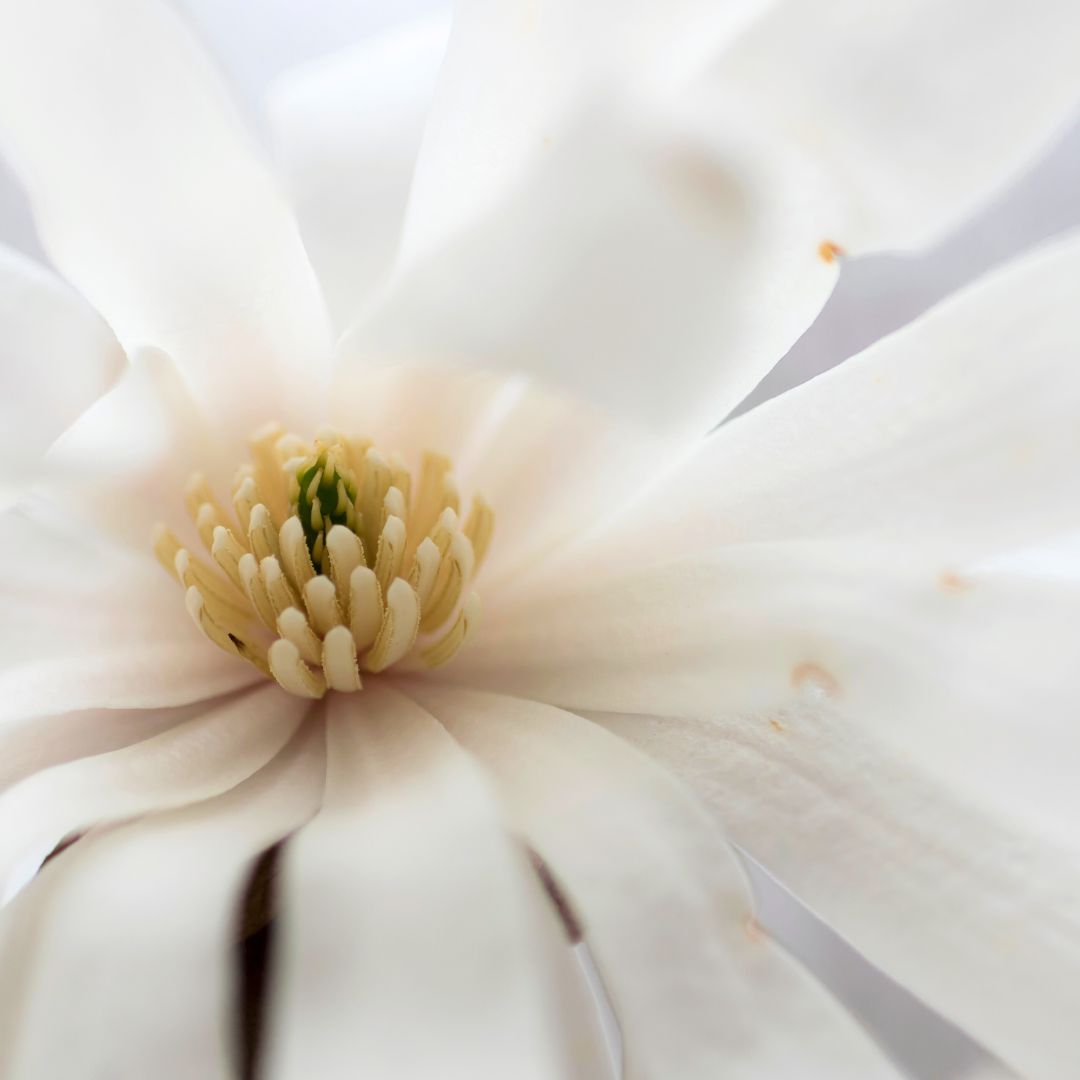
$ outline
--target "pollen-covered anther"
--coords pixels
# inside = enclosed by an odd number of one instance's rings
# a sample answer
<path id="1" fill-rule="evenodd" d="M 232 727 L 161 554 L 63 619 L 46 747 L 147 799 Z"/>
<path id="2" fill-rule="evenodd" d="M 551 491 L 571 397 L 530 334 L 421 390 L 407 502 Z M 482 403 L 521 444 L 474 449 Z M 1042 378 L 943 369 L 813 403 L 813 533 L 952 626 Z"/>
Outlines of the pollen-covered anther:
<path id="1" fill-rule="evenodd" d="M 153 551 L 163 566 L 184 588 L 186 610 L 203 635 L 228 654 L 246 660 L 295 695 L 319 699 L 329 690 L 348 692 L 362 689 L 364 672 L 377 673 L 403 663 L 412 668 L 446 664 L 466 643 L 479 615 L 479 598 L 467 589 L 490 547 L 495 515 L 481 496 L 474 497 L 461 524 L 461 495 L 448 458 L 434 453 L 423 454 L 415 477 L 399 454 L 383 455 L 369 440 L 322 431 L 312 444 L 269 424 L 250 440 L 252 462 L 237 469 L 231 491 L 234 514 L 227 513 L 204 474 L 193 474 L 183 493 L 193 530 L 210 558 L 196 557 L 187 543 L 162 524 L 153 531 Z"/>

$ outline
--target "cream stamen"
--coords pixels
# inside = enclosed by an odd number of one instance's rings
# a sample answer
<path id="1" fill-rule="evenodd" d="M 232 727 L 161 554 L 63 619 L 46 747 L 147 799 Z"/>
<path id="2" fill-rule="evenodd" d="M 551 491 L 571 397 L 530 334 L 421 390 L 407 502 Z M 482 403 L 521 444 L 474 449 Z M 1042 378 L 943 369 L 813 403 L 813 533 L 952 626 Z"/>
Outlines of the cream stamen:
<path id="1" fill-rule="evenodd" d="M 362 689 L 361 669 L 379 673 L 411 656 L 429 668 L 448 662 L 466 642 L 479 614 L 478 597 L 464 592 L 490 547 L 495 517 L 484 499 L 475 497 L 463 524 L 458 520 L 462 501 L 448 458 L 425 452 L 416 484 L 400 455 L 383 456 L 368 440 L 322 431 L 312 445 L 269 424 L 249 440 L 253 463 L 238 468 L 232 488 L 235 518 L 222 509 L 203 474 L 194 474 L 184 490 L 185 505 L 215 566 L 198 559 L 163 525 L 154 529 L 153 548 L 158 561 L 185 587 L 185 606 L 205 636 L 224 651 L 247 660 L 293 694 L 318 699 L 329 689 L 346 692 Z"/>

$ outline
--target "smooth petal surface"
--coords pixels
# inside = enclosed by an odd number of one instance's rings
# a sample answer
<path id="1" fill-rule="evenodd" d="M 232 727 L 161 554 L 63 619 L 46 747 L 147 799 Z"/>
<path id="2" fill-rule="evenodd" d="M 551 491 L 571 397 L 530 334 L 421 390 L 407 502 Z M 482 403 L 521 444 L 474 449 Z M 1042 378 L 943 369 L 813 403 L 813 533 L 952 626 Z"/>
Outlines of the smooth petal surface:
<path id="1" fill-rule="evenodd" d="M 488 766 L 518 830 L 547 863 L 579 917 L 615 1007 L 622 1032 L 628 1080 L 650 1077 L 872 1076 L 893 1074 L 869 1041 L 829 998 L 775 948 L 755 923 L 746 884 L 732 854 L 699 805 L 650 762 L 580 718 L 537 703 L 486 694 L 425 687 L 414 692 L 460 742 Z"/>
<path id="2" fill-rule="evenodd" d="M 185 704 L 246 686 L 260 678 L 256 670 L 215 648 L 197 630 L 184 609 L 182 591 L 149 553 L 137 555 L 50 518 L 11 509 L 0 518 L 0 587 L 5 603 L 5 633 L 0 665 L 0 724 L 70 711 L 103 708 L 153 708 Z"/>
<path id="3" fill-rule="evenodd" d="M 662 6 L 636 0 L 618 5 L 607 2 L 533 4 L 511 0 L 494 7 L 479 0 L 467 0 L 454 5 L 454 25 L 414 183 L 406 236 L 407 258 L 433 249 L 499 199 L 560 137 L 568 116 L 585 99 L 608 92 L 629 93 L 644 100 L 669 93 L 686 82 L 760 4 L 755 0 L 719 5 L 703 0 L 681 0 Z"/>
<path id="4" fill-rule="evenodd" d="M 554 1021 L 556 1005 L 544 984 L 545 948 L 566 949 L 543 938 L 529 866 L 505 834 L 482 777 L 435 721 L 410 701 L 383 687 L 370 686 L 358 695 L 329 700 L 328 782 L 323 810 L 290 844 L 285 860 L 280 972 L 268 1075 L 274 1078 L 345 1077 L 360 1067 L 371 1076 L 493 1078 L 562 1076 L 567 1064 Z"/>
<path id="5" fill-rule="evenodd" d="M 27 187 L 43 243 L 57 266 L 102 312 L 128 350 L 147 344 L 166 349 L 182 364 L 200 398 L 232 421 L 252 426 L 267 420 L 265 398 L 300 409 L 303 386 L 315 383 L 330 354 L 324 305 L 293 219 L 231 109 L 217 75 L 175 13 L 157 0 L 49 0 L 31 5 L 12 1 L 0 7 L 0 142 Z M 289 369 L 304 370 L 305 380 L 290 379 Z"/>
<path id="6" fill-rule="evenodd" d="M 476 637 L 443 677 L 472 685 L 480 684 L 576 709 L 696 716 L 780 709 L 818 698 L 832 699 L 945 784 L 990 803 L 1066 843 L 1080 809 L 1074 777 L 1080 764 L 1080 735 L 1068 719 L 1077 681 L 1072 644 L 1080 605 L 1078 584 L 920 564 L 898 550 L 888 558 L 872 558 L 855 549 L 776 544 L 733 548 L 714 555 L 612 576 L 573 595 L 536 595 L 514 615 L 489 608 Z"/>
<path id="7" fill-rule="evenodd" d="M 124 355 L 112 332 L 92 309 L 55 275 L 15 252 L 0 245 L 0 391 L 0 506 L 31 481 L 44 451 L 68 425 L 111 385 L 124 368 Z"/>
<path id="8" fill-rule="evenodd" d="M 267 102 L 277 155 L 287 180 L 307 250 L 318 275 L 336 325 L 343 330 L 352 322 L 371 289 L 388 273 L 398 248 L 414 168 L 450 26 L 450 12 L 439 11 L 427 17 L 396 26 L 343 51 L 287 72 L 272 85 Z"/>
<path id="9" fill-rule="evenodd" d="M 72 1071 L 119 1080 L 224 1078 L 236 1075 L 237 1005 L 232 968 L 240 924 L 240 897 L 252 860 L 314 813 L 322 793 L 324 775 L 322 727 L 316 723 L 255 775 L 225 795 L 86 838 L 43 871 L 40 879 L 0 921 L 0 1001 L 4 1074 L 12 1080 L 71 1075 Z"/>
<path id="10" fill-rule="evenodd" d="M 675 771 L 707 802 L 730 837 L 753 853 L 870 960 L 1003 1058 L 1019 1075 L 1058 1078 L 1075 1076 L 1080 1064 L 1075 1036 L 1080 964 L 1080 868 L 1074 833 L 1062 847 L 1026 830 L 1017 817 L 973 804 L 960 789 L 914 769 L 881 740 L 872 715 L 821 706 L 785 712 L 697 720 L 600 714 L 593 718 Z M 996 736 L 992 728 L 979 733 L 973 723 L 969 739 L 968 766 L 973 769 Z"/>
<path id="11" fill-rule="evenodd" d="M 869 6 L 854 0 L 824 0 L 812 4 L 785 0 L 767 6 L 713 62 L 710 83 L 776 138 L 805 147 L 831 175 L 850 210 L 850 222 L 832 238 L 850 252 L 873 248 L 912 249 L 926 245 L 979 208 L 1050 144 L 1080 108 L 1080 72 L 1073 60 L 1073 44 L 1080 35 L 1080 10 L 1069 0 L 1042 0 L 1021 6 L 1006 0 L 888 0 Z"/>
<path id="12" fill-rule="evenodd" d="M 639 564 L 643 554 L 634 535 L 648 515 L 652 558 L 661 559 L 708 552 L 725 543 L 834 538 L 868 544 L 896 544 L 933 550 L 939 557 L 970 560 L 1080 528 L 1080 367 L 1080 312 L 1075 301 L 1075 284 L 1080 278 L 1080 236 L 1072 235 L 1043 247 L 983 279 L 840 366 L 726 424 L 644 490 L 628 510 L 597 531 L 592 556 L 601 548 L 605 565 Z"/>
<path id="13" fill-rule="evenodd" d="M 276 685 L 266 684 L 247 693 L 210 703 L 202 715 L 136 744 L 52 767 L 32 775 L 5 791 L 0 800 L 0 903 L 9 899 L 15 871 L 35 852 L 47 853 L 67 835 L 90 827 L 197 802 L 228 791 L 267 763 L 294 734 L 311 703 L 285 694 Z"/>
<path id="14" fill-rule="evenodd" d="M 833 192 L 811 164 L 742 123 L 718 99 L 700 102 L 693 113 L 635 112 L 625 103 L 606 101 L 580 113 L 541 159 L 477 222 L 422 258 L 409 260 L 342 342 L 342 363 L 348 367 L 398 360 L 448 363 L 525 372 L 653 429 L 696 438 L 721 420 L 754 386 L 816 316 L 834 284 L 838 265 L 818 255 L 825 221 L 836 221 Z"/>

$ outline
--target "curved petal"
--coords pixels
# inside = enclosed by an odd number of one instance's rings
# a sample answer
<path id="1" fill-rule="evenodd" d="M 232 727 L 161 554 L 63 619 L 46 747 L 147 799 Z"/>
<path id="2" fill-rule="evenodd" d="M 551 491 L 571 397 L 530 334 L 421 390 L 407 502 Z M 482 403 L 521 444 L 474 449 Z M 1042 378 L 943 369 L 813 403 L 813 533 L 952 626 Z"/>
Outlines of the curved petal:
<path id="1" fill-rule="evenodd" d="M 1067 834 L 1080 812 L 1080 794 L 1073 780 L 1080 765 L 1080 733 L 1069 721 L 1078 680 L 1073 644 L 1080 615 L 1079 584 L 918 562 L 905 553 L 778 544 L 741 546 L 706 557 L 626 572 L 570 594 L 537 595 L 512 614 L 489 610 L 474 639 L 442 677 L 490 687 L 572 708 L 678 716 L 781 709 L 818 696 L 838 701 L 904 755 L 913 755 L 927 771 L 1053 835 Z"/>
<path id="2" fill-rule="evenodd" d="M 625 502 L 662 455 L 662 444 L 634 427 L 570 397 L 549 393 L 525 378 L 401 365 L 341 373 L 330 417 L 343 429 L 369 437 L 386 452 L 399 452 L 414 469 L 426 449 L 450 457 L 465 506 L 474 494 L 481 494 L 495 512 L 495 528 L 491 551 L 484 568 L 484 589 L 509 578 L 547 552 L 592 525 L 603 508 Z"/>
<path id="3" fill-rule="evenodd" d="M 1080 235 L 1070 235 L 998 270 L 845 363 L 726 424 L 642 488 L 640 495 L 567 554 L 592 574 L 711 552 L 721 545 L 807 539 L 925 549 L 936 558 L 966 562 L 1080 529 L 1080 373 L 1075 362 L 1080 336 L 1074 282 L 1080 278 Z M 641 526 L 647 519 L 649 547 L 643 552 Z"/>
<path id="4" fill-rule="evenodd" d="M 566 1062 L 554 1024 L 554 1005 L 540 975 L 547 964 L 527 866 L 503 833 L 484 783 L 439 725 L 410 701 L 380 686 L 349 698 L 338 696 L 329 701 L 328 784 L 323 810 L 291 843 L 285 858 L 281 965 L 267 1074 L 272 1078 L 349 1075 L 358 1065 L 374 1076 L 545 1077 L 565 1074 Z M 425 1027 L 418 1038 L 417 1017 Z"/>
<path id="5" fill-rule="evenodd" d="M 5 3 L 0 11 L 0 136 L 27 188 L 43 241 L 55 264 L 105 316 L 127 349 L 150 344 L 168 350 L 183 366 L 201 399 L 229 421 L 254 426 L 299 398 L 330 358 L 328 328 L 323 303 L 291 214 L 234 115 L 218 77 L 177 16 L 158 0 L 48 0 L 32 5 Z"/>
<path id="6" fill-rule="evenodd" d="M 293 735 L 311 703 L 283 694 L 276 685 L 265 685 L 248 693 L 208 704 L 204 714 L 130 746 L 51 767 L 30 776 L 3 793 L 0 804 L 0 904 L 11 898 L 15 873 L 34 852 L 46 853 L 67 835 L 81 829 L 197 802 L 230 790 L 268 762 Z"/>
<path id="7" fill-rule="evenodd" d="M 624 102 L 596 106 L 553 141 L 552 147 L 484 217 L 421 258 L 408 261 L 341 343 L 345 368 L 395 360 L 448 363 L 524 372 L 653 428 L 696 438 L 725 416 L 752 388 L 816 316 L 834 284 L 837 267 L 819 257 L 822 221 L 835 219 L 834 192 L 806 161 L 735 118 L 727 125 L 725 103 L 713 100 L 690 113 L 635 112 Z"/>
<path id="8" fill-rule="evenodd" d="M 870 7 L 855 0 L 823 0 L 812 4 L 786 0 L 767 6 L 728 47 L 716 54 L 711 74 L 713 87 L 777 137 L 804 147 L 820 161 L 842 191 L 851 213 L 845 229 L 831 238 L 851 252 L 874 248 L 911 249 L 925 246 L 978 208 L 1047 146 L 1080 109 L 1080 76 L 1071 48 L 1080 34 L 1080 10 L 1069 0 L 1042 0 L 1020 6 L 1005 0 L 885 0 Z M 1024 79 L 1008 78 L 1009 71 L 1025 71 Z"/>
<path id="9" fill-rule="evenodd" d="M 731 837 L 754 854 L 870 960 L 1001 1056 L 1019 1075 L 1066 1078 L 1080 1069 L 1074 1022 L 1080 1003 L 1080 870 L 1073 816 L 1060 824 L 1072 833 L 1065 846 L 1028 831 L 1019 819 L 991 804 L 975 805 L 961 793 L 961 773 L 946 782 L 915 768 L 880 739 L 875 716 L 855 709 L 812 706 L 776 714 L 722 715 L 700 720 L 599 714 L 593 718 L 677 773 L 709 805 Z M 994 731 L 973 732 L 967 768 L 975 767 L 982 748 L 993 743 Z"/>
<path id="10" fill-rule="evenodd" d="M 59 438 L 46 455 L 39 490 L 48 504 L 70 519 L 77 520 L 144 553 L 151 549 L 153 526 L 162 521 L 192 542 L 196 538 L 185 508 L 184 491 L 191 474 L 202 471 L 226 506 L 235 467 L 247 459 L 244 430 L 218 431 L 209 423 L 170 356 L 153 349 L 138 350 L 123 378 Z"/>
<path id="11" fill-rule="evenodd" d="M 450 26 L 449 12 L 439 11 L 368 38 L 351 48 L 287 72 L 270 87 L 268 109 L 277 155 L 289 185 L 307 250 L 317 272 L 337 327 L 347 328 L 374 286 L 387 274 L 398 249 L 413 172 Z"/>
<path id="12" fill-rule="evenodd" d="M 56 437 L 118 377 L 124 366 L 124 354 L 111 331 L 88 305 L 52 273 L 11 250 L 0 246 L 0 427 L 0 506 L 31 480 L 43 453 Z"/>
<path id="13" fill-rule="evenodd" d="M 733 854 L 697 804 L 644 758 L 576 716 L 533 702 L 473 692 L 422 687 L 417 695 L 459 741 L 489 768 L 517 828 L 546 861 L 578 913 L 620 1020 L 629 1080 L 647 1077 L 873 1076 L 893 1073 L 869 1041 L 829 998 L 771 946 L 754 922 L 748 890 Z"/>
<path id="14" fill-rule="evenodd" d="M 257 773 L 227 794 L 85 838 L 47 868 L 0 924 L 0 1025 L 11 1033 L 0 1050 L 4 1075 L 13 1079 L 69 1075 L 75 1062 L 83 1075 L 170 1080 L 234 1075 L 235 1008 L 231 961 L 237 937 L 240 896 L 252 859 L 308 819 L 319 804 L 324 775 L 322 728 L 315 723 Z"/>
<path id="15" fill-rule="evenodd" d="M 9 721 L 0 728 L 0 792 L 28 776 L 53 766 L 118 749 L 154 736 L 188 719 L 205 709 L 203 701 L 192 705 L 169 709 L 98 709 Z"/>
<path id="16" fill-rule="evenodd" d="M 49 519 L 12 509 L 0 518 L 0 588 L 5 604 L 5 640 L 0 662 L 0 723 L 69 711 L 102 708 L 157 708 L 197 701 L 250 684 L 260 677 L 254 669 L 212 647 L 195 627 L 184 609 L 182 592 L 149 553 L 140 556 Z"/>
<path id="17" fill-rule="evenodd" d="M 761 3 L 755 0 L 720 5 L 704 0 L 680 0 L 660 6 L 639 0 L 617 4 L 602 0 L 534 4 L 512 0 L 495 8 L 478 0 L 455 3 L 453 29 L 417 167 L 409 209 L 406 238 L 407 258 L 431 251 L 498 201 L 559 139 L 568 115 L 584 100 L 615 87 L 646 99 L 671 93 L 699 70 L 702 62 L 732 35 Z"/>

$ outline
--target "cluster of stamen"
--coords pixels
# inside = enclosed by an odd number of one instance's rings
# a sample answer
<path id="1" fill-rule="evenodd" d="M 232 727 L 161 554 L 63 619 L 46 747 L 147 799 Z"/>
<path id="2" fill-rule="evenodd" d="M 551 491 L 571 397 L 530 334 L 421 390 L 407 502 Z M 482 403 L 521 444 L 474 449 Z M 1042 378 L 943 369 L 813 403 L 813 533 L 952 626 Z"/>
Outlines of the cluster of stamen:
<path id="1" fill-rule="evenodd" d="M 246 660 L 294 694 L 318 699 L 329 689 L 352 691 L 362 688 L 361 672 L 380 672 L 394 665 L 438 666 L 450 660 L 465 642 L 478 616 L 478 597 L 466 590 L 490 546 L 494 515 L 481 496 L 474 497 L 464 523 L 459 523 L 460 499 L 448 458 L 429 452 L 423 454 L 417 484 L 399 456 L 383 457 L 369 441 L 323 432 L 312 446 L 272 424 L 251 438 L 252 463 L 239 468 L 233 486 L 234 517 L 225 511 L 200 473 L 191 477 L 185 493 L 187 507 L 211 562 L 192 554 L 164 524 L 155 529 L 154 550 L 160 562 L 186 589 L 186 609 L 205 636 L 225 651 Z"/>

